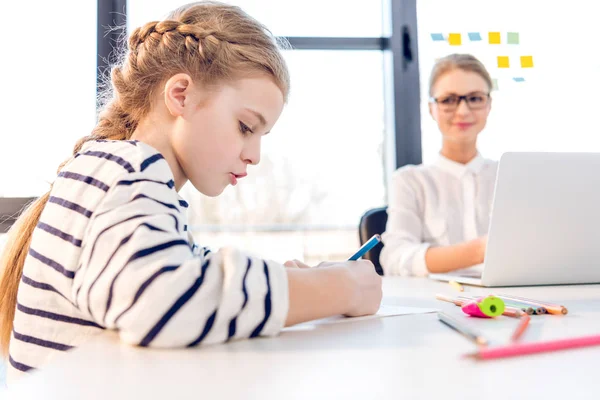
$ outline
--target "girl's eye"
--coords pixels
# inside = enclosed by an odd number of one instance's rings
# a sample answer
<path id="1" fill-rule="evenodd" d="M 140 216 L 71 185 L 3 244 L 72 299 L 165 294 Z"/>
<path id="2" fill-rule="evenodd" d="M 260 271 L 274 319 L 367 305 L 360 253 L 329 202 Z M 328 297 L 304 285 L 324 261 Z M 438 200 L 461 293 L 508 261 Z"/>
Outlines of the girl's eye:
<path id="1" fill-rule="evenodd" d="M 239 122 L 239 126 L 240 132 L 244 135 L 251 133 L 253 133 L 253 132 L 247 125 L 240 121 Z"/>

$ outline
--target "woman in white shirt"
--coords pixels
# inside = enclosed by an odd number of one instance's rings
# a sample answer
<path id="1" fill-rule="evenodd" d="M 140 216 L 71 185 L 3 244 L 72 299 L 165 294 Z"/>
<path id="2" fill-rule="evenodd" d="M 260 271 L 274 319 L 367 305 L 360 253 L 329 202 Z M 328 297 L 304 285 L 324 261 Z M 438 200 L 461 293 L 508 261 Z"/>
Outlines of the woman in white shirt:
<path id="1" fill-rule="evenodd" d="M 429 88 L 429 112 L 437 123 L 444 141 L 438 159 L 431 165 L 409 165 L 399 168 L 394 174 L 389 188 L 387 228 L 382 237 L 384 245 L 380 257 L 380 261 L 386 275 L 425 276 L 429 273 L 443 273 L 480 264 L 484 258 L 497 166 L 497 162 L 484 159 L 477 150 L 477 137 L 485 126 L 491 107 L 492 82 L 489 74 L 481 62 L 470 54 L 452 54 L 437 61 L 431 73 Z"/>

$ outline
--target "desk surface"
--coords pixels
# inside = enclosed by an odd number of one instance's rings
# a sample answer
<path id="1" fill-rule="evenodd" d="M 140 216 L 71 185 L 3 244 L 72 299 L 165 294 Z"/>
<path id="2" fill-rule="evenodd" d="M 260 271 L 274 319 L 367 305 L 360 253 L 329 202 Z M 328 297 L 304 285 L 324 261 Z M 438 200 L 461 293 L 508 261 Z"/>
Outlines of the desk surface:
<path id="1" fill-rule="evenodd" d="M 134 348 L 120 343 L 115 335 L 111 333 L 93 340 L 44 369 L 16 383 L 8 393 L 11 399 L 141 399 L 228 398 L 294 399 L 331 398 L 358 399 L 479 399 L 552 398 L 598 398 L 600 394 L 600 346 L 493 361 L 476 361 L 460 357 L 474 350 L 473 344 L 438 321 L 436 314 L 420 314 L 318 326 L 315 330 L 284 332 L 276 338 L 246 340 L 188 350 L 157 350 Z M 600 285 L 505 288 L 496 291 L 564 304 L 570 310 L 567 316 L 534 315 L 522 341 L 532 341 L 600 333 Z M 435 307 L 462 318 L 460 307 L 434 300 L 434 293 L 458 294 L 448 284 L 419 278 L 384 278 L 384 303 L 418 307 Z M 505 343 L 519 321 L 506 317 L 493 320 L 467 318 L 463 320 L 482 332 L 496 344 Z M 495 290 L 465 286 L 467 294 L 490 294 Z"/>

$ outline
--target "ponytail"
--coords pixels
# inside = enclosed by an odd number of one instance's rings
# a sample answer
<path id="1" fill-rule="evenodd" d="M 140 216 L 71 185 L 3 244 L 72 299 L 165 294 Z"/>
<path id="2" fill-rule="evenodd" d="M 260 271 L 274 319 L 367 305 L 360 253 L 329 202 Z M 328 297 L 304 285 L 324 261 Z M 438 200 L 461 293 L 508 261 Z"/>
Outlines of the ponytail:
<path id="1" fill-rule="evenodd" d="M 7 355 L 12 330 L 17 298 L 17 293 L 23 270 L 24 263 L 29 250 L 32 234 L 39 220 L 41 214 L 49 198 L 49 192 L 31 203 L 21 215 L 9 231 L 6 245 L 0 259 L 0 353 Z"/>
<path id="2" fill-rule="evenodd" d="M 0 354 L 8 355 L 8 352 L 17 300 L 17 293 L 26 257 L 28 253 L 33 232 L 39 221 L 42 212 L 50 196 L 50 191 L 30 204 L 20 216 L 8 232 L 6 244 L 3 252 L 0 256 Z M 78 153 L 87 141 L 102 139 L 107 140 L 126 140 L 130 138 L 136 124 L 127 113 L 123 111 L 119 101 L 115 99 L 106 106 L 104 111 L 100 115 L 99 121 L 96 127 L 89 136 L 84 137 L 78 141 L 73 150 L 73 154 Z M 59 172 L 70 159 L 60 165 Z"/>

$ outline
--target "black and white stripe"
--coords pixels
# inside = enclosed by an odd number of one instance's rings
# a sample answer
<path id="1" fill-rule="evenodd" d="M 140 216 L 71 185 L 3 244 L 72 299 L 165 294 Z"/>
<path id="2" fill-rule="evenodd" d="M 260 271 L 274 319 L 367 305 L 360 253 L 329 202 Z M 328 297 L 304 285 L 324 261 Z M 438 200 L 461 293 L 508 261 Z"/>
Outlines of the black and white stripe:
<path id="1" fill-rule="evenodd" d="M 21 281 L 10 349 L 9 376 L 41 367 L 56 354 L 69 350 L 106 329 L 117 329 L 123 341 L 136 345 L 159 347 L 184 347 L 278 333 L 284 323 L 288 307 L 287 278 L 281 265 L 247 257 L 239 251 L 227 248 L 213 252 L 190 241 L 185 213 L 190 205 L 177 194 L 172 173 L 165 158 L 143 142 L 105 141 L 87 142 L 79 152 L 59 173 L 46 207 L 34 232 Z"/>

